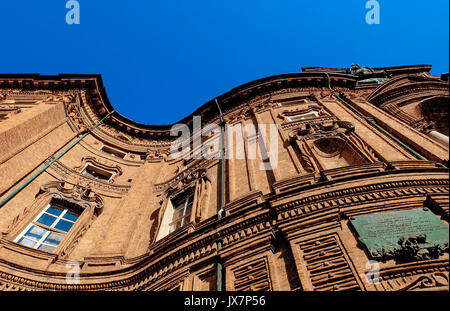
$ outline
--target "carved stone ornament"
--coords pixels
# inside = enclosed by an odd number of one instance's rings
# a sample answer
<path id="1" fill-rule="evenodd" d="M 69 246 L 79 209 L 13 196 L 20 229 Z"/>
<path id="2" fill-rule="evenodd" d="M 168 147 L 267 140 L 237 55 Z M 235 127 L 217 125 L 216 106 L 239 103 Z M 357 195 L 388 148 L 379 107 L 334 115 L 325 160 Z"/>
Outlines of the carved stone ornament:
<path id="1" fill-rule="evenodd" d="M 370 68 L 368 67 L 362 67 L 358 65 L 360 64 L 352 64 L 350 70 L 349 68 L 350 73 L 354 75 L 361 76 L 369 74 L 373 72 L 374 71 Z"/>
<path id="2" fill-rule="evenodd" d="M 97 194 L 93 192 L 89 186 L 85 187 L 78 185 L 73 185 L 60 181 L 53 181 L 41 186 L 41 187 L 37 196 L 38 196 L 44 193 L 49 193 L 52 198 L 59 200 L 63 200 L 67 203 L 71 203 L 75 206 L 80 207 L 84 209 L 93 209 L 96 214 L 100 213 L 104 205 L 103 199 Z"/>
<path id="3" fill-rule="evenodd" d="M 100 158 L 93 157 L 91 156 L 86 156 L 88 157 L 84 157 L 81 159 L 81 163 L 79 166 L 75 167 L 74 166 L 74 170 L 79 171 L 84 168 L 85 168 L 87 164 L 90 164 L 101 169 L 109 172 L 115 176 L 109 180 L 112 183 L 116 177 L 121 176 L 123 172 L 121 167 L 119 165 L 115 165 L 115 163 L 111 161 Z"/>
<path id="4" fill-rule="evenodd" d="M 80 96 L 78 93 L 76 96 L 66 97 L 64 101 L 67 107 L 66 109 L 67 111 L 67 115 L 71 121 L 76 130 L 80 132 L 83 132 L 87 130 L 87 127 L 82 117 L 81 108 L 81 103 Z"/>
<path id="5" fill-rule="evenodd" d="M 156 150 L 148 148 L 146 152 L 145 159 L 148 162 L 160 162 L 160 161 L 168 158 L 170 154 L 170 150 L 160 150 L 156 149 Z"/>
<path id="6" fill-rule="evenodd" d="M 204 178 L 212 182 L 214 179 L 213 175 L 207 170 L 205 169 L 198 169 L 200 170 L 192 171 L 186 171 L 183 173 L 181 173 L 182 178 L 174 185 L 172 185 L 168 188 L 168 192 L 169 194 L 173 194 L 181 191 L 194 185 L 196 181 L 202 178 Z"/>
<path id="7" fill-rule="evenodd" d="M 354 125 L 350 122 L 346 121 L 328 120 L 324 120 L 323 122 L 314 124 L 309 123 L 301 124 L 300 123 L 300 127 L 289 133 L 290 140 L 306 140 L 322 138 L 336 136 L 343 134 L 348 134 L 354 131 Z"/>
<path id="8" fill-rule="evenodd" d="M 286 110 L 278 114 L 278 117 L 284 120 L 288 119 L 285 117 L 295 116 L 300 114 L 304 114 L 312 112 L 316 112 L 320 115 L 321 115 L 325 114 L 323 109 L 320 105 L 314 103 L 310 104 L 304 105 L 299 108 L 295 108 Z"/>
<path id="9" fill-rule="evenodd" d="M 395 257 L 408 261 L 415 260 L 423 260 L 436 259 L 440 257 L 444 252 L 448 252 L 449 248 L 448 244 L 443 245 L 438 245 L 426 242 L 426 234 L 422 234 L 420 235 L 410 236 L 406 238 L 405 237 L 401 237 L 398 242 L 400 248 L 395 250 Z"/>

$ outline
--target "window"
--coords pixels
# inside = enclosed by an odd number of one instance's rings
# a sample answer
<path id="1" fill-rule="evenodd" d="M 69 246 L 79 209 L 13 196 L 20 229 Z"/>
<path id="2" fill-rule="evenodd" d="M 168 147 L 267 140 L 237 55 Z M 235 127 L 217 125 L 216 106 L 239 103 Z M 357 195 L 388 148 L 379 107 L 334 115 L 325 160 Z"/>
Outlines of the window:
<path id="1" fill-rule="evenodd" d="M 7 119 L 7 113 L 1 112 L 0 113 L 0 121 L 3 120 Z"/>
<path id="2" fill-rule="evenodd" d="M 87 164 L 83 170 L 82 169 L 82 174 L 85 176 L 96 179 L 104 180 L 109 181 L 113 174 L 107 171 L 101 169 L 90 164 Z"/>
<path id="3" fill-rule="evenodd" d="M 299 114 L 292 115 L 290 116 L 286 116 L 286 120 L 289 122 L 291 122 L 308 119 L 312 119 L 318 117 L 319 115 L 317 111 L 311 111 L 311 112 Z"/>
<path id="4" fill-rule="evenodd" d="M 193 199 L 193 195 L 187 197 L 183 197 L 180 199 L 174 199 L 172 200 L 174 208 L 172 219 L 172 222 L 168 225 L 170 225 L 170 229 L 169 233 L 170 233 L 182 227 L 189 222 L 190 217 L 192 210 Z"/>
<path id="5" fill-rule="evenodd" d="M 188 190 L 169 199 L 168 200 L 158 234 L 156 240 L 158 240 L 179 229 L 183 227 L 189 223 L 192 214 L 194 193 L 193 195 L 193 188 Z"/>
<path id="6" fill-rule="evenodd" d="M 15 242 L 37 249 L 51 253 L 53 253 L 77 220 L 80 214 L 55 203 L 50 203 L 25 229 L 16 239 Z"/>
<path id="7" fill-rule="evenodd" d="M 126 154 L 126 153 L 120 151 L 104 145 L 101 149 L 101 151 L 109 155 L 116 157 L 123 158 L 121 159 L 125 158 Z"/>

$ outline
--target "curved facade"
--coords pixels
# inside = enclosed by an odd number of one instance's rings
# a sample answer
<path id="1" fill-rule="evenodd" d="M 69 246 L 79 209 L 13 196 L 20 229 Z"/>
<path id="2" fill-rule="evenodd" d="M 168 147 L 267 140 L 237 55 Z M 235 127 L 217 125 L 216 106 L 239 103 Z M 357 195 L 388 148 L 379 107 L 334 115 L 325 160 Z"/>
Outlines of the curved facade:
<path id="1" fill-rule="evenodd" d="M 302 72 L 273 76 L 242 85 L 205 104 L 180 122 L 190 130 L 187 141 L 171 135 L 172 125 L 156 126 L 139 124 L 117 113 L 107 98 L 100 75 L 0 75 L 0 290 L 251 290 L 320 291 L 337 290 L 384 291 L 425 289 L 448 290 L 449 153 L 448 136 L 449 84 L 447 73 L 439 77 L 429 75 L 430 65 L 377 68 L 353 66 L 346 69 L 303 67 Z M 227 157 L 220 157 L 220 128 L 225 130 Z M 187 147 L 182 157 L 175 157 L 172 148 L 177 141 Z M 256 130 L 263 125 L 276 129 L 267 140 Z M 199 124 L 203 129 L 209 124 L 216 124 L 216 132 L 204 131 L 197 135 L 195 129 Z M 206 149 L 212 157 L 193 156 Z"/>

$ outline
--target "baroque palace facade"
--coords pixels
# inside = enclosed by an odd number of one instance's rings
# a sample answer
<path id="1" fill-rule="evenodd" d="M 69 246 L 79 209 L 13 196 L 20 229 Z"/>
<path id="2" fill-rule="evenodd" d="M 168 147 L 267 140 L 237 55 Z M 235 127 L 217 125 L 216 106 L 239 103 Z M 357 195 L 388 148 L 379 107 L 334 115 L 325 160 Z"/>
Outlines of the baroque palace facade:
<path id="1" fill-rule="evenodd" d="M 449 86 L 448 74 L 432 76 L 428 65 L 370 68 L 354 65 L 345 69 L 306 67 L 301 72 L 268 77 L 242 85 L 205 104 L 180 122 L 193 129 L 193 115 L 202 116 L 202 124 L 215 123 L 243 129 L 246 125 L 277 124 L 278 163 L 265 170 L 259 169 L 264 159 L 248 157 L 252 144 L 265 145 L 256 136 L 243 132 L 245 158 L 174 158 L 169 150 L 176 137 L 170 135 L 170 127 L 139 124 L 117 113 L 109 101 L 99 75 L 0 75 L 0 290 L 230 290 L 341 291 L 448 290 L 449 270 L 448 238 L 449 204 L 448 136 Z"/>

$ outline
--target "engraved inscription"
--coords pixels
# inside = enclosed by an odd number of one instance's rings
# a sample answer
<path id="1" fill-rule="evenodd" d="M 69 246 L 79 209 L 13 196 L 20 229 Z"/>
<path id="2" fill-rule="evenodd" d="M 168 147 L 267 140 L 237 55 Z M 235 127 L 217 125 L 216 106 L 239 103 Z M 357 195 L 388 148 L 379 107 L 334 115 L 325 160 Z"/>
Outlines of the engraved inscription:
<path id="1" fill-rule="evenodd" d="M 367 248 L 373 258 L 380 258 L 405 257 L 402 259 L 422 259 L 439 256 L 443 251 L 448 250 L 449 232 L 449 227 L 428 209 L 412 209 L 402 211 L 386 212 L 378 214 L 354 216 L 350 218 L 351 223 L 357 232 L 360 240 Z"/>

